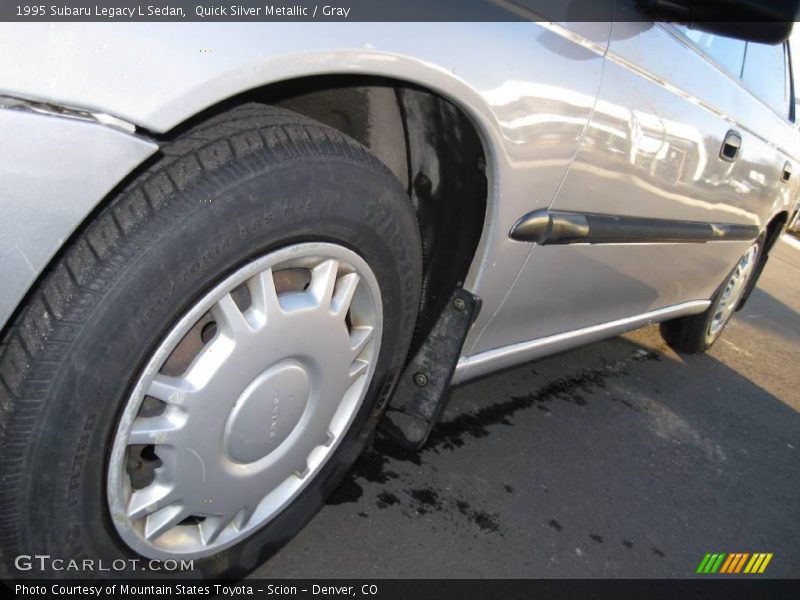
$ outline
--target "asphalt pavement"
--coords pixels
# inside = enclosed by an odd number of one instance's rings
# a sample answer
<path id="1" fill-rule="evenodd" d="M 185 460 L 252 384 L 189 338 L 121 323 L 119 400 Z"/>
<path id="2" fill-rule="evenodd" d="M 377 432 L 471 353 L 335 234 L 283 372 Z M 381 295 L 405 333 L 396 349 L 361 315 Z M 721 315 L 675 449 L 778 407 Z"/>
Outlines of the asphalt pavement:
<path id="1" fill-rule="evenodd" d="M 278 555 L 257 570 L 255 577 L 368 578 L 691 577 L 707 552 L 769 552 L 775 554 L 763 577 L 800 577 L 800 242 L 779 241 L 755 292 L 707 356 L 679 356 L 665 346 L 655 326 L 517 367 L 456 388 L 427 448 L 416 454 L 402 453 L 381 440 L 365 454 L 328 504 Z"/>

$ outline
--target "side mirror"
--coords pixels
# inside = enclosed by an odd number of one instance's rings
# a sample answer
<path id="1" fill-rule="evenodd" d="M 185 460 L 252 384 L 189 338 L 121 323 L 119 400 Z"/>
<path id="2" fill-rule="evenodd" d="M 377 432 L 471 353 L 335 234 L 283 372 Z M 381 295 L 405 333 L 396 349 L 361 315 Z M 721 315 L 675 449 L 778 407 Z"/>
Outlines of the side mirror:
<path id="1" fill-rule="evenodd" d="M 650 17 L 657 21 L 670 21 L 688 25 L 693 29 L 759 43 L 778 44 L 788 39 L 791 34 L 792 27 L 800 9 L 800 0 L 636 0 L 638 7 Z"/>

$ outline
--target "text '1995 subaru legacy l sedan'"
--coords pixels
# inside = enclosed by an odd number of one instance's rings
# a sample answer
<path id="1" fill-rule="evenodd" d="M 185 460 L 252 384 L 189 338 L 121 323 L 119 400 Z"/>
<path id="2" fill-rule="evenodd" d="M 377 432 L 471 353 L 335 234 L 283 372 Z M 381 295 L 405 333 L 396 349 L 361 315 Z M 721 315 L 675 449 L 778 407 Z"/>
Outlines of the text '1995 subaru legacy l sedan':
<path id="1" fill-rule="evenodd" d="M 448 386 L 529 360 L 656 322 L 671 347 L 690 354 L 708 350 L 749 295 L 796 203 L 800 153 L 788 40 L 797 2 L 681 2 L 596 0 L 607 20 L 550 22 L 516 18 L 533 2 L 505 2 L 516 10 L 510 22 L 368 23 L 22 23 L 0 27 L 0 555 L 3 575 L 14 576 L 13 557 L 30 552 L 106 559 L 191 560 L 197 573 L 212 578 L 241 576 L 267 558 L 317 511 L 354 461 L 376 426 L 401 445 L 421 447 L 441 413 Z"/>

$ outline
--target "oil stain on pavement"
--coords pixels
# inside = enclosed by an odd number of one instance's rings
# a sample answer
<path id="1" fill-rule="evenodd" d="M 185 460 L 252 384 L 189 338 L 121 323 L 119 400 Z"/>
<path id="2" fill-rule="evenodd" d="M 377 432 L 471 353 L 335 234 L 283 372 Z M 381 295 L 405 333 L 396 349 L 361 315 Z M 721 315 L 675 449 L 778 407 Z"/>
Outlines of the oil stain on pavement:
<path id="1" fill-rule="evenodd" d="M 425 447 L 421 451 L 413 452 L 398 447 L 390 440 L 378 436 L 358 461 L 346 479 L 328 501 L 329 506 L 359 501 L 363 495 L 362 483 L 383 484 L 394 481 L 403 486 L 414 486 L 414 478 L 405 477 L 389 465 L 407 462 L 422 466 L 425 455 L 442 451 L 454 451 L 465 446 L 465 438 L 480 439 L 489 435 L 492 428 L 499 425 L 512 426 L 515 413 L 533 408 L 550 412 L 547 404 L 557 400 L 583 406 L 587 403 L 586 396 L 595 388 L 605 388 L 605 379 L 628 374 L 628 363 L 662 359 L 658 353 L 639 350 L 626 360 L 613 362 L 596 369 L 583 369 L 571 376 L 557 379 L 525 395 L 509 396 L 506 400 L 482 408 L 473 413 L 464 413 L 438 424 Z M 403 487 L 403 501 L 394 493 L 383 491 L 376 495 L 375 505 L 378 510 L 396 506 L 406 518 L 414 518 L 432 512 L 444 513 L 452 517 L 449 521 L 454 525 L 462 519 L 484 531 L 503 535 L 498 515 L 489 513 L 483 508 L 474 508 L 467 502 L 443 490 L 432 487 L 420 488 Z M 561 526 L 551 519 L 550 524 L 560 530 Z M 505 491 L 513 490 L 512 486 L 504 484 Z M 362 516 L 369 517 L 369 512 L 361 512 Z"/>

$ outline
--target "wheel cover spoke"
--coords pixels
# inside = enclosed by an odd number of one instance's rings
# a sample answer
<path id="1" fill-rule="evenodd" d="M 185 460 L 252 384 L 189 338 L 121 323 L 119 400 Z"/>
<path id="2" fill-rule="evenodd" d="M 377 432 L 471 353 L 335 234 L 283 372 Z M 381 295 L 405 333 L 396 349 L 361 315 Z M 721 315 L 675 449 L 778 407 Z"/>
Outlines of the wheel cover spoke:
<path id="1" fill-rule="evenodd" d="M 134 492 L 131 496 L 128 506 L 128 517 L 134 519 L 139 519 L 149 515 L 175 500 L 177 496 L 173 487 L 169 485 L 158 483 L 159 484 L 149 486 L 145 489 Z"/>
<path id="2" fill-rule="evenodd" d="M 107 488 L 111 516 L 123 540 L 140 554 L 153 558 L 205 557 L 236 543 L 276 516 L 314 477 L 341 441 L 362 403 L 378 357 L 382 326 L 382 306 L 377 280 L 365 261 L 349 249 L 334 244 L 304 243 L 280 249 L 242 267 L 196 303 L 165 338 L 142 373 L 123 412 L 112 447 Z M 189 359 L 181 373 L 162 373 L 167 360 L 179 349 Z"/>
<path id="3" fill-rule="evenodd" d="M 334 292 L 331 308 L 335 315 L 344 318 L 351 305 L 354 294 L 360 281 L 360 276 L 354 272 L 345 275 L 339 279 Z"/>
<path id="4" fill-rule="evenodd" d="M 134 422 L 129 434 L 128 443 L 132 445 L 170 445 L 171 441 L 175 439 L 177 434 L 183 429 L 186 419 L 186 415 L 178 410 L 168 409 L 162 415 L 151 417 L 138 417 Z"/>
<path id="5" fill-rule="evenodd" d="M 157 374 L 149 384 L 147 388 L 147 395 L 151 396 L 166 403 L 173 404 L 182 404 L 187 396 L 191 394 L 193 390 L 188 381 L 161 374 Z"/>

